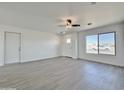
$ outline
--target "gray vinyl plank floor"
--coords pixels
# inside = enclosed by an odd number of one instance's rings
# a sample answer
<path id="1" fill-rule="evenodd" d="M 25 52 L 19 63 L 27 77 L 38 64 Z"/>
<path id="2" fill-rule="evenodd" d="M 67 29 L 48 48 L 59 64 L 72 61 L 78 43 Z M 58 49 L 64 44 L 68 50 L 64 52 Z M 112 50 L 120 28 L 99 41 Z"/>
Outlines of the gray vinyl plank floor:
<path id="1" fill-rule="evenodd" d="M 114 89 L 116 90 L 120 89 L 120 90 L 124 89 L 124 68 L 114 66 L 103 64 L 92 62 L 87 61 L 83 60 L 79 60 L 63 57 L 59 57 L 61 58 L 54 58 L 45 60 L 30 62 L 18 64 L 13 64 L 0 67 L 0 89 L 8 89 L 27 90 L 102 90 L 100 89 L 105 90 L 103 89 L 110 90 Z"/>

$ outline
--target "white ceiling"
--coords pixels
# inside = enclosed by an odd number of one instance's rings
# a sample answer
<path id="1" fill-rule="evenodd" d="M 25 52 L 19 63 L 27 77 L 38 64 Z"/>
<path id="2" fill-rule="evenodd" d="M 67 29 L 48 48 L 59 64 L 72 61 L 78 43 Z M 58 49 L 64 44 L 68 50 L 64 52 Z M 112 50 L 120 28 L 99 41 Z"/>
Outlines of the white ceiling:
<path id="1" fill-rule="evenodd" d="M 70 3 L 65 2 L 61 3 L 57 3 L 53 2 L 51 3 L 35 2 L 37 3 L 32 2 L 28 3 L 24 2 L 20 3 L 12 3 L 14 2 L 8 3 L 2 3 L 1 1 L 0 6 L 0 24 L 4 24 L 9 25 L 21 27 L 35 30 L 53 32 L 59 32 L 67 30 L 63 27 L 58 27 L 59 24 L 62 24 L 61 20 L 59 19 L 70 18 L 75 21 L 73 22 L 76 23 L 80 23 L 81 27 L 74 30 L 85 30 L 87 29 L 96 27 L 113 23 L 124 21 L 124 3 L 101 3 L 96 3 L 96 5 L 90 5 L 92 4 L 88 2 Z M 90 26 L 89 26 L 86 24 L 90 22 L 94 24 Z"/>

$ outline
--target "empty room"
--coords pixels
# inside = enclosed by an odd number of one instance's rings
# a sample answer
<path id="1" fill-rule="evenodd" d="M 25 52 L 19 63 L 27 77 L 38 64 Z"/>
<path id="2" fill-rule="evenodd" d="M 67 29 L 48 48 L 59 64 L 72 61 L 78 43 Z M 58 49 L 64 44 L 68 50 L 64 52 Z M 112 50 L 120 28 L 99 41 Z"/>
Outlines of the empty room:
<path id="1" fill-rule="evenodd" d="M 62 90 L 124 90 L 124 2 L 0 2 L 0 90 Z"/>

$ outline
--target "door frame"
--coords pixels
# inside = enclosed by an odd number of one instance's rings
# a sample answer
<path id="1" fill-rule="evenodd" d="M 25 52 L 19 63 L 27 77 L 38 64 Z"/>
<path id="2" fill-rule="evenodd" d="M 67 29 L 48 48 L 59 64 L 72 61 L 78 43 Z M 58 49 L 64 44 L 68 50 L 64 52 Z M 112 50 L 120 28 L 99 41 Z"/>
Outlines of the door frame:
<path id="1" fill-rule="evenodd" d="M 21 63 L 21 44 L 22 46 L 21 41 L 21 33 L 15 32 L 11 32 L 5 31 L 4 34 L 4 65 L 6 65 L 5 58 L 6 60 L 6 34 L 8 33 L 19 34 L 19 47 L 20 45 L 19 50 L 19 62 L 17 63 Z"/>

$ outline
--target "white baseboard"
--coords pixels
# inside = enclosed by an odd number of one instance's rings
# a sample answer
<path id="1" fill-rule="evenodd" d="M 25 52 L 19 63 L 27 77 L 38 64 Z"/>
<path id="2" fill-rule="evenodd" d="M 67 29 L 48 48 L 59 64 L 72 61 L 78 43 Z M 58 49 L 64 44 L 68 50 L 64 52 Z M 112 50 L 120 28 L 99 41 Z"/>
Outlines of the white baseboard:
<path id="1" fill-rule="evenodd" d="M 61 56 L 54 56 L 52 57 L 48 57 L 35 59 L 23 60 L 21 60 L 21 63 L 30 62 L 34 61 L 45 60 L 53 58 L 59 57 Z"/>
<path id="2" fill-rule="evenodd" d="M 42 58 L 34 59 L 23 60 L 22 59 L 20 63 L 24 63 L 36 61 L 47 60 L 48 59 L 57 58 L 61 56 L 53 56 L 51 57 Z M 0 66 L 5 66 L 5 64 L 0 64 Z M 14 63 L 12 64 L 16 64 L 18 63 Z"/>

